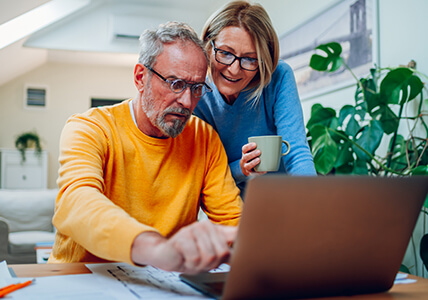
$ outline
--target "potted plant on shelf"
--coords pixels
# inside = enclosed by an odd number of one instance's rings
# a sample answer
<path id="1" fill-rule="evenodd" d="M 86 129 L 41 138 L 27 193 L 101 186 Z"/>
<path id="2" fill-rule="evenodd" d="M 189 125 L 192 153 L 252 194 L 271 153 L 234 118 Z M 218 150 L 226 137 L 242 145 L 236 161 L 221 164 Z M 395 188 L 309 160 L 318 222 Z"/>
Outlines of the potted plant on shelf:
<path id="1" fill-rule="evenodd" d="M 16 138 L 15 143 L 16 148 L 20 151 L 21 155 L 22 163 L 26 161 L 26 158 L 25 153 L 26 149 L 35 149 L 35 151 L 36 155 L 40 156 L 42 152 L 41 144 L 40 139 L 37 133 L 33 132 L 26 132 L 21 134 Z"/>
<path id="2" fill-rule="evenodd" d="M 356 81 L 356 88 L 353 105 L 346 104 L 338 112 L 332 108 L 324 107 L 320 104 L 314 104 L 311 109 L 311 116 L 306 125 L 308 132 L 307 134 L 317 172 L 322 175 L 337 174 L 385 176 L 395 176 L 428 175 L 428 113 L 426 109 L 428 99 L 424 98 L 424 84 L 421 78 L 426 80 L 428 77 L 415 69 L 415 63 L 395 68 L 385 68 L 375 67 L 371 69 L 368 76 L 364 78 L 357 78 L 342 56 L 342 49 L 339 43 L 320 44 L 316 49 L 323 55 L 316 53 L 312 55 L 309 66 L 314 70 L 328 72 L 334 72 L 344 68 L 350 72 Z M 428 258 L 428 241 L 420 249 L 422 258 Z M 387 143 L 387 149 L 382 151 L 378 148 L 384 138 Z M 406 125 L 408 136 L 400 134 Z M 423 210 L 427 215 L 428 203 L 426 200 Z M 428 260 L 424 263 L 428 269 Z"/>

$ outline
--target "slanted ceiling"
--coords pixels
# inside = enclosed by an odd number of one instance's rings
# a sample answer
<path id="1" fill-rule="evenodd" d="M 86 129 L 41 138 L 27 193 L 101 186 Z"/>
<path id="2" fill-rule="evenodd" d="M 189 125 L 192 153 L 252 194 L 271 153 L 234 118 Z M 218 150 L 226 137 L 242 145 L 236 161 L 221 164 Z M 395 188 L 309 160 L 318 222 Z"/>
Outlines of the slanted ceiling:
<path id="1" fill-rule="evenodd" d="M 147 4 L 147 1 L 131 1 L 92 1 L 90 5 L 82 9 L 77 13 L 66 17 L 58 22 L 53 26 L 49 26 L 37 32 L 29 37 L 23 45 L 27 47 L 62 50 L 97 52 L 130 53 L 138 53 L 138 37 L 145 28 L 153 28 L 169 20 L 185 21 L 195 28 L 201 28 L 210 11 L 205 11 L 196 6 L 186 7 L 181 5 L 187 1 L 178 1 L 182 4 L 177 7 L 177 1 L 170 1 L 169 9 L 159 3 Z"/>
<path id="2" fill-rule="evenodd" d="M 154 27 L 169 20 L 182 21 L 192 26 L 199 35 L 207 18 L 217 9 L 231 0 L 50 0 L 0 0 L 0 29 L 7 22 L 26 13 L 31 12 L 46 4 L 59 3 L 65 6 L 73 5 L 77 2 L 85 3 L 81 8 L 63 15 L 61 18 L 53 20 L 59 13 L 53 12 L 52 22 L 45 24 L 39 28 L 28 24 L 25 28 L 33 31 L 26 36 L 18 39 L 0 50 L 0 86 L 22 74 L 30 71 L 48 62 L 64 62 L 71 63 L 125 66 L 135 65 L 138 51 L 138 37 L 144 29 Z M 287 27 L 286 21 L 294 21 L 289 19 L 284 20 L 282 12 L 286 8 L 292 11 L 297 4 L 296 0 L 258 0 L 267 10 L 271 16 L 274 23 Z M 42 15 L 39 20 L 46 21 Z M 8 29 L 8 34 L 15 31 Z M 276 30 L 281 33 L 283 29 Z M 0 33 L 0 42 L 2 37 Z"/>
<path id="3" fill-rule="evenodd" d="M 208 1 L 190 0 L 77 0 L 88 3 L 78 9 L 38 28 L 32 24 L 24 26 L 30 32 L 25 36 L 17 35 L 17 39 L 0 50 L 0 86 L 9 81 L 49 61 L 88 64 L 129 66 L 135 64 L 138 51 L 138 36 L 144 29 L 154 27 L 169 20 L 175 20 L 189 23 L 199 33 L 205 21 L 212 12 L 228 0 L 214 0 Z M 3 25 L 29 12 L 33 12 L 42 6 L 56 2 L 65 6 L 75 4 L 76 0 L 22 0 L 16 1 L 0 0 L 0 32 Z M 8 35 L 19 30 L 7 30 Z M 58 12 L 52 11 L 53 16 L 58 15 Z M 41 16 L 42 22 L 47 17 Z M 0 40 L 3 40 L 0 33 Z"/>

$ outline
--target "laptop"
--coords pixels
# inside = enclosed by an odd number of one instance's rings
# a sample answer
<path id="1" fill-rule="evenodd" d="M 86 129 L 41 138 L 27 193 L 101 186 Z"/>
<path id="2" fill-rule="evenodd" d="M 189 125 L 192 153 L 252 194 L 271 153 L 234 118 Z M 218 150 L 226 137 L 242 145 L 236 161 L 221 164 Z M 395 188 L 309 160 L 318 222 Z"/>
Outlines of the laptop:
<path id="1" fill-rule="evenodd" d="M 242 217 L 230 264 L 230 271 L 226 273 L 203 273 L 195 275 L 180 274 L 181 280 L 207 295 L 219 299 L 253 299 L 257 298 L 282 299 L 349 295 L 384 292 L 390 289 L 398 272 L 423 204 L 428 192 L 428 177 L 380 177 L 358 176 L 294 177 L 283 175 L 267 175 L 254 178 L 248 183 Z"/>

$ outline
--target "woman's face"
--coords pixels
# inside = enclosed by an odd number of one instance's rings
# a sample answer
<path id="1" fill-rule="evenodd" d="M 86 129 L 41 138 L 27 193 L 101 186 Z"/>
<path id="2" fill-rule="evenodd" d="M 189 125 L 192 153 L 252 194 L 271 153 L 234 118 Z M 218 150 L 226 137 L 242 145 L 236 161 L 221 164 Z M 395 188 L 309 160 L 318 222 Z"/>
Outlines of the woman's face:
<path id="1" fill-rule="evenodd" d="M 254 71 L 249 71 L 241 68 L 239 60 L 237 59 L 230 65 L 226 65 L 218 62 L 215 57 L 215 52 L 213 48 L 210 57 L 212 78 L 220 93 L 224 96 L 226 101 L 231 104 L 235 101 L 239 94 L 251 81 L 257 73 L 258 69 Z M 252 39 L 248 32 L 239 27 L 225 27 L 213 42 L 215 47 L 221 51 L 226 51 L 238 57 L 244 57 L 249 58 L 252 60 L 257 59 L 257 53 Z"/>

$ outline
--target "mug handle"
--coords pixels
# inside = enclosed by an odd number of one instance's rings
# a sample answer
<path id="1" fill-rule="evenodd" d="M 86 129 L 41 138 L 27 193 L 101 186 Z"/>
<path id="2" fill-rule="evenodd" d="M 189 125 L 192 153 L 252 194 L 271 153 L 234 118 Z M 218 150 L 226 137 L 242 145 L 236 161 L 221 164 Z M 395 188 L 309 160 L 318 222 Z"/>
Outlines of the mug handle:
<path id="1" fill-rule="evenodd" d="M 282 143 L 286 144 L 287 148 L 287 150 L 284 154 L 283 152 L 281 156 L 283 156 L 287 155 L 290 151 L 291 147 L 290 149 L 290 145 L 289 142 L 288 142 L 284 140 L 282 140 Z"/>

